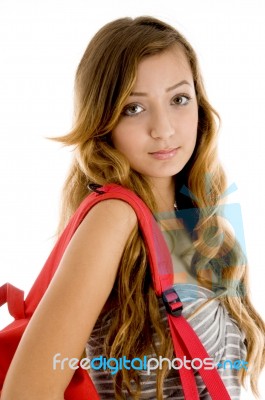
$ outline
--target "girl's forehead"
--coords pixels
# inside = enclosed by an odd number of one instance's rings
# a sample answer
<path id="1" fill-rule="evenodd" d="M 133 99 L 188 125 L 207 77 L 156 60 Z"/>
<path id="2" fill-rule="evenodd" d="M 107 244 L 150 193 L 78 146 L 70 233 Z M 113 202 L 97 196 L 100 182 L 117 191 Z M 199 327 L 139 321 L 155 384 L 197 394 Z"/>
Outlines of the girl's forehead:
<path id="1" fill-rule="evenodd" d="M 188 60 L 186 55 L 182 49 L 176 48 L 172 48 L 157 54 L 144 57 L 139 63 L 137 67 L 136 74 L 136 78 L 135 82 L 134 89 L 141 86 L 141 90 L 145 86 L 152 85 L 153 80 L 163 83 L 169 87 L 176 81 L 186 80 L 193 81 L 193 76 L 190 64 Z"/>

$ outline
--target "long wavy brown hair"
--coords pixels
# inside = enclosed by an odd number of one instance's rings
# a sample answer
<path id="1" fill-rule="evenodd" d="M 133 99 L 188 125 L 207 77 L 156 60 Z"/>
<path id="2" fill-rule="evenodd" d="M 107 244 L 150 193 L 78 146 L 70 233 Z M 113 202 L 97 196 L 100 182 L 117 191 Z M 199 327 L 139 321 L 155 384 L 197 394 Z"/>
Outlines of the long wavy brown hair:
<path id="1" fill-rule="evenodd" d="M 190 160 L 177 176 L 176 183 L 176 196 L 180 210 L 192 207 L 198 211 L 192 221 L 186 221 L 187 226 L 191 227 L 193 244 L 195 252 L 192 262 L 192 271 L 202 285 L 215 291 L 221 301 L 246 335 L 248 370 L 240 373 L 240 381 L 244 386 L 248 373 L 253 393 L 258 394 L 257 380 L 264 363 L 264 324 L 252 305 L 249 296 L 249 289 L 246 260 L 239 244 L 220 211 L 223 205 L 222 196 L 227 187 L 226 178 L 217 156 L 217 137 L 220 119 L 218 114 L 209 103 L 204 87 L 197 57 L 189 42 L 175 29 L 166 23 L 151 17 L 139 17 L 134 19 L 124 18 L 108 23 L 92 38 L 77 69 L 75 84 L 75 108 L 73 128 L 69 134 L 53 139 L 74 147 L 74 158 L 63 191 L 59 231 L 61 231 L 81 202 L 89 193 L 88 184 L 104 185 L 111 182 L 119 184 L 136 192 L 150 208 L 153 213 L 157 211 L 154 197 L 148 179 L 131 169 L 126 157 L 114 148 L 111 141 L 111 133 L 118 121 L 126 99 L 129 95 L 135 82 L 138 64 L 142 59 L 177 46 L 183 50 L 192 70 L 198 105 L 199 121 L 196 147 Z M 112 292 L 112 324 L 105 341 L 105 356 L 118 358 L 125 355 L 129 358 L 140 357 L 154 350 L 158 356 L 173 357 L 173 350 L 171 340 L 161 320 L 157 299 L 152 286 L 146 251 L 140 231 L 136 228 L 127 243 L 120 264 L 118 276 Z M 117 399 L 123 399 L 122 390 L 126 389 L 136 400 L 140 395 L 140 379 L 138 371 L 124 369 L 115 375 L 115 395 Z M 165 367 L 157 372 L 157 398 L 162 400 L 163 384 L 167 371 Z M 204 274 L 206 263 L 217 275 L 219 280 L 215 287 Z M 183 194 L 183 187 L 187 187 L 192 195 L 190 197 Z M 159 346 L 154 343 L 154 333 L 159 338 Z"/>

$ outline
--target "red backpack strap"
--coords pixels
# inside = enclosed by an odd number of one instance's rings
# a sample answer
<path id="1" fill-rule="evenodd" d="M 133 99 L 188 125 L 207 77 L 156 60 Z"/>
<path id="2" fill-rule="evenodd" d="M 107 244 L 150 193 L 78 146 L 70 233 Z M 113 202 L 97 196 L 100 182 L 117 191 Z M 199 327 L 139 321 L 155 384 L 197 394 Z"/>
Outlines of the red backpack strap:
<path id="1" fill-rule="evenodd" d="M 204 360 L 210 358 L 202 343 L 196 333 L 191 326 L 182 315 L 182 303 L 173 285 L 173 270 L 172 261 L 167 246 L 161 244 L 165 241 L 157 224 L 153 222 L 153 238 L 155 238 L 155 249 L 158 254 L 151 266 L 153 278 L 153 285 L 158 296 L 161 295 L 167 312 L 168 320 L 176 357 L 184 361 L 185 358 L 190 361 L 196 359 Z M 203 365 L 198 371 L 202 378 L 212 399 L 213 400 L 232 400 L 216 368 L 210 369 Z M 191 369 L 180 368 L 179 372 L 182 384 L 185 399 L 199 399 L 198 390 L 195 381 L 194 375 Z M 161 252 L 166 252 L 168 256 L 159 254 Z"/>
<path id="2" fill-rule="evenodd" d="M 210 358 L 196 333 L 189 324 L 184 317 L 176 317 L 168 313 L 168 319 L 175 351 L 178 353 L 183 360 L 185 355 L 187 360 L 193 360 L 197 359 L 202 360 Z M 198 370 L 212 399 L 213 400 L 232 400 L 216 368 L 210 369 L 204 368 L 203 366 Z M 185 395 L 185 399 L 198 399 L 194 395 L 190 393 L 189 382 L 186 376 L 188 370 L 182 368 L 179 370 L 182 374 L 182 381 L 183 391 Z"/>
<path id="3" fill-rule="evenodd" d="M 168 281 L 166 274 L 168 270 L 168 265 L 171 265 L 171 258 L 162 235 L 150 211 L 141 199 L 135 193 L 115 184 L 110 184 L 101 188 L 100 192 L 95 192 L 86 197 L 72 217 L 54 247 L 49 257 L 25 300 L 26 308 L 26 315 L 31 316 L 35 310 L 38 304 L 48 287 L 54 274 L 58 267 L 63 254 L 74 233 L 85 217 L 91 208 L 101 201 L 109 199 L 118 199 L 123 200 L 131 205 L 135 212 L 138 218 L 138 222 L 142 231 L 148 251 L 149 260 L 152 271 L 152 276 L 155 283 L 155 288 L 157 295 L 161 296 L 162 292 L 162 288 L 161 284 L 165 281 L 165 285 Z M 160 265 L 159 270 L 156 264 Z"/>

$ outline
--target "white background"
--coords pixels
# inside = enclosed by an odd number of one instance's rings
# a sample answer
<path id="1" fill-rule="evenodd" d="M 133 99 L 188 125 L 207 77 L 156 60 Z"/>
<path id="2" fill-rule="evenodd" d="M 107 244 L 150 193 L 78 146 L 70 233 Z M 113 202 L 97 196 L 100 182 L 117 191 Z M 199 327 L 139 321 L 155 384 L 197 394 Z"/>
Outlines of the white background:
<path id="1" fill-rule="evenodd" d="M 52 0 L 0 0 L 0 191 L 0 285 L 8 281 L 21 288 L 27 293 L 51 249 L 58 220 L 58 208 L 60 191 L 69 165 L 71 155 L 69 150 L 56 143 L 46 140 L 45 136 L 61 136 L 71 129 L 74 74 L 79 61 L 92 35 L 104 24 L 116 18 L 127 16 L 150 15 L 163 19 L 176 27 L 190 40 L 198 55 L 210 101 L 222 116 L 222 128 L 220 134 L 220 157 L 226 169 L 230 183 L 236 182 L 238 189 L 228 200 L 240 203 L 243 215 L 245 238 L 250 269 L 250 286 L 254 305 L 264 318 L 265 267 L 264 254 L 264 179 L 265 157 L 264 153 L 265 99 L 265 2 L 261 0 L 184 0 L 165 1 L 143 0 L 124 1 Z M 0 315 L 2 327 L 8 322 L 5 308 Z M 250 400 L 254 398 L 249 389 L 241 398 Z M 265 399 L 265 382 L 261 382 L 260 389 Z M 264 372 L 260 381 L 265 381 Z"/>

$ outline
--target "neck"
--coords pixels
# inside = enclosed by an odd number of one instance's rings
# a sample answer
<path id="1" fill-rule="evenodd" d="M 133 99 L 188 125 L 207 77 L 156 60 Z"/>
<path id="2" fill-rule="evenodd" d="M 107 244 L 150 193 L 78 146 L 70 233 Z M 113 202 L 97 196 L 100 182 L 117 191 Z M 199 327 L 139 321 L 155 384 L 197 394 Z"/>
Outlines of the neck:
<path id="1" fill-rule="evenodd" d="M 175 194 L 175 182 L 173 178 L 166 179 L 162 179 L 156 178 L 158 179 L 152 180 L 152 190 L 156 201 L 158 212 L 166 212 L 174 210 Z"/>

